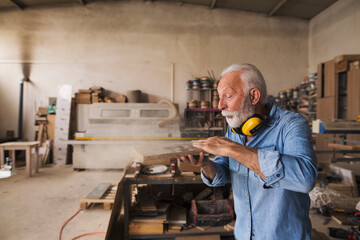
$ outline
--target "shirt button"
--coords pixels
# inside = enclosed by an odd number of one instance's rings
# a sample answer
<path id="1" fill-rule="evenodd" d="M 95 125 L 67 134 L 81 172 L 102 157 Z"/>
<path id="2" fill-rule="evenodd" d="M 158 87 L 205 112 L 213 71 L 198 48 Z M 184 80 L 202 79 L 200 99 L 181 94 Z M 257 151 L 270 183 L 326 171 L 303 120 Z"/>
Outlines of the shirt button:
<path id="1" fill-rule="evenodd" d="M 248 215 L 250 215 L 250 212 L 248 212 Z"/>
<path id="2" fill-rule="evenodd" d="M 280 177 L 280 174 L 276 174 L 276 177 Z"/>
<path id="3" fill-rule="evenodd" d="M 247 192 L 245 192 L 245 195 L 247 195 Z"/>

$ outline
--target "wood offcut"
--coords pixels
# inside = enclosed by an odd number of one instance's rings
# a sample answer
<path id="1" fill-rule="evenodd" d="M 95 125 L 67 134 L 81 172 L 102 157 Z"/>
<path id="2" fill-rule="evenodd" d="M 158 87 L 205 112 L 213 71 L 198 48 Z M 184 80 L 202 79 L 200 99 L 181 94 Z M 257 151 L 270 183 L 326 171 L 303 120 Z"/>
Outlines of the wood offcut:
<path id="1" fill-rule="evenodd" d="M 80 209 L 84 210 L 88 208 L 91 204 L 103 204 L 104 211 L 105 210 L 110 210 L 114 204 L 117 187 L 115 184 L 103 183 L 101 184 L 100 184 L 94 189 L 85 197 L 80 200 Z"/>
<path id="2" fill-rule="evenodd" d="M 168 144 L 162 144 L 146 146 L 136 147 L 132 149 L 131 156 L 135 158 L 135 161 L 140 162 L 146 165 L 149 164 L 158 164 L 158 161 L 164 159 L 177 158 L 188 155 L 199 155 L 203 150 L 193 147 L 191 142 L 184 142 L 186 143 Z"/>

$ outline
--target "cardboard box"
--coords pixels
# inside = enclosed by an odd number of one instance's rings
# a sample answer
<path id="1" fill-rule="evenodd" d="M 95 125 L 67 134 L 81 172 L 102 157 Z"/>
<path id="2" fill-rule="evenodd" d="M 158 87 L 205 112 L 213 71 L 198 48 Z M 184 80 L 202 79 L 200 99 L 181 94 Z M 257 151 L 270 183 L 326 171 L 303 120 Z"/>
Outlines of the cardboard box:
<path id="1" fill-rule="evenodd" d="M 336 71 L 337 73 L 344 72 L 348 71 L 348 63 L 350 63 L 346 60 L 336 63 Z"/>
<path id="2" fill-rule="evenodd" d="M 79 89 L 78 92 L 81 93 L 88 93 L 88 94 L 92 93 L 92 90 L 88 89 Z"/>
<path id="3" fill-rule="evenodd" d="M 99 94 L 97 93 L 92 93 L 91 95 L 91 99 L 92 103 L 98 103 L 99 101 Z"/>
<path id="4" fill-rule="evenodd" d="M 350 68 L 349 66 L 350 70 L 352 70 L 359 69 L 360 67 L 360 61 L 358 60 L 359 61 L 350 62 Z"/>
<path id="5" fill-rule="evenodd" d="M 76 103 L 80 103 L 91 104 L 91 94 L 89 93 L 79 93 L 81 92 L 75 94 Z"/>
<path id="6" fill-rule="evenodd" d="M 48 115 L 47 116 L 47 129 L 48 139 L 53 140 L 55 137 L 55 125 L 56 115 L 54 114 L 50 114 Z"/>
<path id="7" fill-rule="evenodd" d="M 334 58 L 334 60 L 337 64 L 338 63 L 342 61 L 348 60 L 349 61 L 353 61 L 360 60 L 360 54 L 354 54 L 350 55 L 341 55 Z"/>
<path id="8" fill-rule="evenodd" d="M 38 115 L 41 116 L 47 115 L 47 107 L 39 107 L 38 111 Z"/>

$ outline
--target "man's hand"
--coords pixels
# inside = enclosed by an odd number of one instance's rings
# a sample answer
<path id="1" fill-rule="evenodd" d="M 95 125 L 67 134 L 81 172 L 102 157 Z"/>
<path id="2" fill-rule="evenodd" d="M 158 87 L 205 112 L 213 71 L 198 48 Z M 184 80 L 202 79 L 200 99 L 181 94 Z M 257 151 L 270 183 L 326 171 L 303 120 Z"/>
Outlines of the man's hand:
<path id="1" fill-rule="evenodd" d="M 203 152 L 202 153 L 201 151 L 199 156 L 195 156 L 191 155 L 181 157 L 180 159 L 184 162 L 200 167 L 204 167 L 204 166 L 208 165 L 210 160 L 209 159 L 207 156 L 205 156 Z"/>
<path id="2" fill-rule="evenodd" d="M 191 155 L 181 157 L 180 159 L 185 162 L 193 165 L 201 167 L 205 176 L 209 179 L 212 180 L 215 178 L 216 174 L 216 168 L 213 162 L 206 156 L 201 151 L 199 156 L 195 156 Z"/>
<path id="3" fill-rule="evenodd" d="M 228 156 L 229 152 L 227 150 L 233 146 L 231 145 L 238 144 L 224 137 L 211 137 L 206 139 L 193 142 L 193 146 L 197 148 L 199 148 L 211 154 L 218 156 Z"/>
<path id="4" fill-rule="evenodd" d="M 204 140 L 200 140 L 193 142 L 193 146 L 201 149 L 211 154 L 219 156 L 230 157 L 234 159 L 240 163 L 244 165 L 259 175 L 264 179 L 266 179 L 261 170 L 258 158 L 258 153 L 256 149 L 242 145 L 238 143 L 232 141 L 224 137 L 211 137 Z"/>

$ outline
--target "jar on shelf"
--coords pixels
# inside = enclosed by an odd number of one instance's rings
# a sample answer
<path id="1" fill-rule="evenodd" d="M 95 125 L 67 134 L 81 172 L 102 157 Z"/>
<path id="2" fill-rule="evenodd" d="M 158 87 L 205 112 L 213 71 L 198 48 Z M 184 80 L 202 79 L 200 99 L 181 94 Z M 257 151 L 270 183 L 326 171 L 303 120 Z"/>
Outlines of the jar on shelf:
<path id="1" fill-rule="evenodd" d="M 201 88 L 201 84 L 200 79 L 196 78 L 197 79 L 192 80 L 192 88 L 195 89 L 200 89 Z"/>
<path id="2" fill-rule="evenodd" d="M 188 89 L 192 89 L 192 80 L 187 80 L 186 83 L 185 89 L 188 90 Z"/>
<path id="3" fill-rule="evenodd" d="M 188 102 L 188 107 L 189 109 L 193 109 L 198 108 L 198 102 L 195 100 L 191 100 L 193 101 Z"/>
<path id="4" fill-rule="evenodd" d="M 298 88 L 294 88 L 293 91 L 293 97 L 292 95 L 293 99 L 298 99 L 299 95 L 299 89 Z"/>
<path id="5" fill-rule="evenodd" d="M 206 109 L 210 108 L 210 102 L 208 101 L 201 101 L 200 106 L 201 109 Z"/>
<path id="6" fill-rule="evenodd" d="M 286 89 L 285 91 L 286 97 L 287 99 L 291 99 L 293 94 L 293 89 Z"/>

